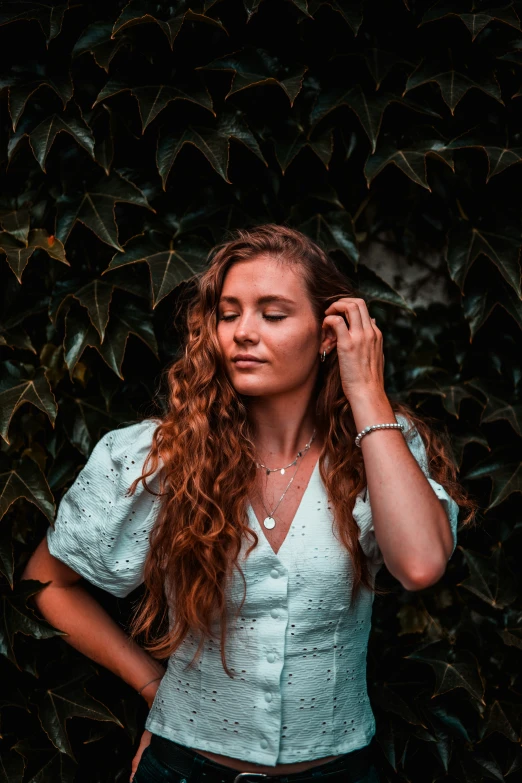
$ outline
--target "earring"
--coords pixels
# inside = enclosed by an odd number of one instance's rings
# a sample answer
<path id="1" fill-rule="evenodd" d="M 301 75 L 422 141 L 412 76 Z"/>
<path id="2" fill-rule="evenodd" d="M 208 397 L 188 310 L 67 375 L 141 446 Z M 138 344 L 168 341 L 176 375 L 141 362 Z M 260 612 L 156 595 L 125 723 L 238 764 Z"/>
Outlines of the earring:
<path id="1" fill-rule="evenodd" d="M 326 350 L 324 350 L 321 356 L 321 353 L 320 356 L 320 361 L 323 362 L 325 361 L 326 357 Z"/>

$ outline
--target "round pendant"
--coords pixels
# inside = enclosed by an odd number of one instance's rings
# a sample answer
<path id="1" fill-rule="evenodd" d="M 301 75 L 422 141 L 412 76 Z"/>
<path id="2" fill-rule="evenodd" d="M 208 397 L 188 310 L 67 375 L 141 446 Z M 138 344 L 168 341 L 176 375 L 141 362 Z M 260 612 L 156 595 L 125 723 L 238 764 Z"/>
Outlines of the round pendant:
<path id="1" fill-rule="evenodd" d="M 285 473 L 285 468 L 282 468 L 280 471 L 281 475 L 284 475 Z"/>
<path id="2" fill-rule="evenodd" d="M 263 523 L 266 529 L 272 529 L 274 528 L 276 523 L 274 518 L 269 516 L 264 519 Z"/>

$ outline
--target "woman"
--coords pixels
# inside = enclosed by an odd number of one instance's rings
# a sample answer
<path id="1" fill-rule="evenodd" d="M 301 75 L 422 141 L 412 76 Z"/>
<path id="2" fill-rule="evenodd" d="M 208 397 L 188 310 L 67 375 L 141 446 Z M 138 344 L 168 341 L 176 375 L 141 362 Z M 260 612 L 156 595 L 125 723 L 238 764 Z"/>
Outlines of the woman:
<path id="1" fill-rule="evenodd" d="M 455 468 L 440 439 L 407 406 L 388 400 L 383 386 L 383 336 L 366 307 L 326 253 L 305 235 L 288 227 L 269 224 L 245 231 L 214 248 L 189 305 L 184 353 L 168 370 L 169 405 L 166 415 L 107 432 L 97 444 L 86 465 L 60 503 L 55 523 L 29 562 L 23 577 L 52 582 L 37 595 L 38 608 L 51 623 L 69 634 L 65 641 L 118 675 L 142 694 L 151 709 L 132 767 L 133 782 L 180 781 L 311 781 L 324 775 L 331 781 L 378 781 L 373 742 L 375 723 L 366 690 L 366 654 L 376 573 L 382 564 L 409 590 L 421 589 L 439 580 L 455 547 L 459 505 L 474 506 L 455 479 Z M 77 582 L 82 577 L 116 595 L 125 596 L 144 581 L 146 589 L 128 636 Z M 134 640 L 143 633 L 144 647 Z"/>

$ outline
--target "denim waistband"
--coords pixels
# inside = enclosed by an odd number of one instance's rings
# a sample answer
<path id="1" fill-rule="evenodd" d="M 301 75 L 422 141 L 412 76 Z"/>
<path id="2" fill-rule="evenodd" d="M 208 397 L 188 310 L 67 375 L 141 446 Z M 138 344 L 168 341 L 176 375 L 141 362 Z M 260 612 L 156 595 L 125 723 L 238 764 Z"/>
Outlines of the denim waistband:
<path id="1" fill-rule="evenodd" d="M 336 783 L 337 779 L 343 783 L 355 783 L 364 777 L 372 763 L 371 743 L 354 751 L 343 754 L 338 758 L 303 771 L 277 775 L 252 772 L 243 772 L 213 761 L 194 750 L 153 733 L 150 745 L 151 750 L 159 761 L 174 770 L 187 779 L 187 783 L 222 783 L 302 783 L 314 783 L 322 778 L 331 783 Z"/>

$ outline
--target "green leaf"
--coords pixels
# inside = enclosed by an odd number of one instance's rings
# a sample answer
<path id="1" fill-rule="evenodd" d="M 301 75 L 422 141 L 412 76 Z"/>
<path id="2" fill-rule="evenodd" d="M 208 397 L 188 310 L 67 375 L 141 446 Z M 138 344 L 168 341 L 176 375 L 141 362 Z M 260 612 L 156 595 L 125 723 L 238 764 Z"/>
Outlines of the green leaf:
<path id="1" fill-rule="evenodd" d="M 410 179 L 430 192 L 431 189 L 427 182 L 426 158 L 429 154 L 446 163 L 453 171 L 453 165 L 450 154 L 446 150 L 445 143 L 443 139 L 437 137 L 437 131 L 432 128 L 432 138 L 427 137 L 427 131 L 418 134 L 418 138 L 413 140 L 406 139 L 398 144 L 385 139 L 378 147 L 375 153 L 368 156 L 364 169 L 364 173 L 369 187 L 374 178 L 389 164 L 394 164 Z"/>
<path id="2" fill-rule="evenodd" d="M 98 180 L 97 184 L 78 196 L 60 195 L 57 200 L 56 235 L 64 245 L 67 241 L 76 222 L 79 221 L 85 225 L 102 241 L 118 250 L 123 251 L 118 241 L 118 235 L 114 212 L 116 202 L 124 202 L 144 207 L 154 212 L 140 188 L 113 170 L 110 175 Z"/>
<path id="3" fill-rule="evenodd" d="M 504 420 L 508 421 L 517 435 L 522 436 L 522 404 L 516 403 L 511 403 L 500 396 L 501 391 L 496 390 L 494 385 L 486 380 L 474 378 L 466 381 L 466 385 L 479 392 L 486 397 L 486 402 L 482 411 L 480 423 L 482 424 L 500 420 Z"/>
<path id="4" fill-rule="evenodd" d="M 442 0 L 433 5 L 424 15 L 419 25 L 419 27 L 427 23 L 451 16 L 455 16 L 461 20 L 469 31 L 474 41 L 478 34 L 489 24 L 494 21 L 500 21 L 520 31 L 520 21 L 514 9 L 511 4 L 504 8 L 486 9 L 477 13 L 459 13 L 446 0 Z"/>
<path id="5" fill-rule="evenodd" d="M 19 754 L 12 751 L 6 752 L 6 749 L 3 749 L 3 753 L 0 757 L 0 783 L 22 783 L 24 771 L 24 760 Z"/>
<path id="6" fill-rule="evenodd" d="M 42 121 L 29 133 L 25 130 L 25 126 L 10 140 L 8 159 L 10 161 L 15 148 L 24 136 L 28 136 L 30 146 L 43 172 L 47 173 L 45 167 L 47 156 L 59 132 L 66 132 L 83 148 L 94 158 L 94 138 L 90 129 L 83 120 L 76 117 L 71 114 L 64 113 L 60 115 L 56 114 L 49 115 Z"/>
<path id="7" fill-rule="evenodd" d="M 334 210 L 324 214 L 318 213 L 299 225 L 298 229 L 323 246 L 327 251 L 340 250 L 353 262 L 356 269 L 359 258 L 359 252 L 351 215 L 346 210 Z"/>
<path id="8" fill-rule="evenodd" d="M 19 242 L 25 245 L 28 241 L 30 226 L 30 211 L 25 207 L 17 208 L 14 202 L 10 208 L 0 208 L 0 228 L 4 231 L 12 235 Z"/>
<path id="9" fill-rule="evenodd" d="M 113 307 L 109 323 L 103 343 L 96 348 L 106 363 L 119 377 L 123 379 L 121 368 L 128 338 L 131 333 L 137 336 L 153 353 L 158 360 L 158 348 L 150 313 L 130 300 L 117 308 Z"/>
<path id="10" fill-rule="evenodd" d="M 216 114 L 213 108 L 211 96 L 204 84 L 199 80 L 182 88 L 163 84 L 142 86 L 129 86 L 119 80 L 109 80 L 99 93 L 94 103 L 93 107 L 103 100 L 124 91 L 128 91 L 137 99 L 142 125 L 142 135 L 148 126 L 171 101 L 182 100 L 194 103 L 211 112 L 215 118 Z"/>
<path id="11" fill-rule="evenodd" d="M 85 307 L 88 312 L 91 322 L 98 332 L 101 342 L 104 339 L 105 331 L 109 318 L 109 309 L 113 291 L 113 286 L 108 282 L 98 279 L 94 279 L 75 291 L 72 295 Z"/>
<path id="12" fill-rule="evenodd" d="M 73 86 L 70 71 L 56 74 L 52 77 L 43 74 L 41 78 L 38 70 L 25 69 L 21 71 L 12 72 L 7 78 L 0 79 L 0 87 L 9 86 L 8 92 L 9 96 L 8 106 L 12 122 L 13 131 L 15 131 L 29 99 L 42 87 L 49 87 L 62 101 L 64 111 L 73 94 Z"/>
<path id="13" fill-rule="evenodd" d="M 312 128 L 328 114 L 343 105 L 349 106 L 358 118 L 371 144 L 372 152 L 375 152 L 385 110 L 394 102 L 412 110 L 440 118 L 440 114 L 433 111 L 428 107 L 420 105 L 402 97 L 398 94 L 390 92 L 378 92 L 366 93 L 361 86 L 358 85 L 347 90 L 340 88 L 335 88 L 319 92 L 316 101 L 310 114 L 310 123 Z"/>
<path id="14" fill-rule="evenodd" d="M 462 294 L 465 280 L 471 266 L 480 254 L 486 255 L 495 265 L 506 281 L 520 297 L 521 292 L 520 248 L 522 244 L 522 235 L 519 229 L 510 226 L 502 231 L 488 231 L 474 226 L 468 221 L 462 221 L 449 230 L 445 254 L 451 278 L 459 287 Z"/>
<path id="15" fill-rule="evenodd" d="M 227 183 L 231 184 L 228 178 L 228 167 L 230 139 L 233 138 L 241 142 L 267 166 L 268 165 L 255 138 L 245 123 L 241 110 L 234 113 L 223 112 L 218 116 L 216 128 L 199 126 L 186 128 L 180 135 L 171 135 L 168 126 L 163 126 L 160 132 L 157 151 L 157 166 L 162 180 L 163 190 L 166 190 L 166 181 L 173 165 L 184 144 L 188 143 L 192 144 L 201 151 L 214 169 Z"/>
<path id="16" fill-rule="evenodd" d="M 27 762 L 27 773 L 24 783 L 70 783 L 74 783 L 78 766 L 70 757 L 51 746 L 41 747 L 35 747 L 32 743 L 39 740 L 32 736 L 28 738 L 20 740 L 10 749 L 21 755 Z"/>
<path id="17" fill-rule="evenodd" d="M 500 88 L 495 76 L 482 76 L 478 82 L 468 76 L 453 69 L 437 65 L 431 60 L 425 60 L 418 67 L 409 77 L 403 95 L 415 88 L 434 81 L 440 88 L 442 98 L 453 115 L 456 107 L 469 90 L 474 88 L 480 90 L 503 105 Z"/>
<path id="18" fill-rule="evenodd" d="M 508 567 L 502 547 L 497 547 L 490 557 L 469 550 L 462 550 L 465 561 L 469 568 L 470 576 L 459 583 L 459 586 L 463 587 L 481 599 L 494 609 L 503 610 L 517 599 L 518 594 L 516 577 Z"/>
<path id="19" fill-rule="evenodd" d="M 96 21 L 86 27 L 79 37 L 71 51 L 71 57 L 74 58 L 78 57 L 85 53 L 92 54 L 97 65 L 102 68 L 108 73 L 110 64 L 113 58 L 122 47 L 129 45 L 129 40 L 124 34 L 113 40 L 112 33 L 113 24 L 108 21 Z"/>
<path id="20" fill-rule="evenodd" d="M 187 281 L 204 270 L 210 246 L 204 243 L 196 237 L 183 238 L 177 241 L 160 236 L 154 231 L 145 236 L 141 235 L 133 237 L 126 243 L 123 254 L 115 254 L 106 270 L 102 274 L 129 264 L 147 262 L 151 279 L 152 293 L 152 304 L 153 308 L 178 285 L 183 282 Z"/>
<path id="21" fill-rule="evenodd" d="M 273 139 L 275 155 L 284 175 L 290 164 L 305 147 L 312 149 L 324 165 L 327 170 L 333 153 L 333 129 L 328 130 L 314 140 L 307 139 L 299 123 L 290 121 L 285 129 L 285 136 L 279 135 Z"/>
<path id="22" fill-rule="evenodd" d="M 513 165 L 522 161 L 522 147 L 509 147 L 498 145 L 485 143 L 485 132 L 475 129 L 473 135 L 467 133 L 462 135 L 453 140 L 446 145 L 447 150 L 470 148 L 475 148 L 483 150 L 486 153 L 488 162 L 488 172 L 486 178 L 486 183 L 488 183 L 492 177 L 500 173 Z M 483 139 L 481 144 L 479 139 Z"/>
<path id="23" fill-rule="evenodd" d="M 462 649 L 455 651 L 455 657 L 448 649 L 448 644 L 444 641 L 438 641 L 427 645 L 421 649 L 405 656 L 406 659 L 411 659 L 426 663 L 432 667 L 435 677 L 435 689 L 432 694 L 432 698 L 441 694 L 446 693 L 456 688 L 464 688 L 471 696 L 484 705 L 484 681 L 482 677 L 477 659 L 472 653 L 467 650 Z M 454 659 L 457 655 L 459 659 Z"/>
<path id="24" fill-rule="evenodd" d="M 46 414 L 53 426 L 57 415 L 57 404 L 47 378 L 45 368 L 41 367 L 37 368 L 32 378 L 23 378 L 12 365 L 8 367 L 0 386 L 0 435 L 9 446 L 8 430 L 13 416 L 17 409 L 27 401 Z"/>
<path id="25" fill-rule="evenodd" d="M 502 448 L 497 448 L 462 477 L 466 480 L 490 478 L 492 482 L 492 488 L 489 503 L 485 511 L 488 511 L 508 499 L 513 492 L 522 492 L 522 464 L 514 458 L 510 451 Z"/>
<path id="26" fill-rule="evenodd" d="M 171 50 L 173 50 L 173 44 L 185 20 L 192 22 L 197 21 L 216 26 L 228 34 L 221 22 L 205 14 L 197 13 L 189 8 L 180 13 L 172 15 L 173 6 L 168 7 L 170 14 L 162 12 L 163 19 L 151 12 L 152 8 L 145 0 L 131 0 L 124 7 L 113 28 L 112 37 L 131 26 L 146 23 L 156 23 L 167 38 Z M 216 0 L 203 3 L 205 11 L 213 5 Z M 156 14 L 162 13 L 161 5 L 157 4 L 155 8 Z"/>
<path id="27" fill-rule="evenodd" d="M 68 3 L 60 5 L 48 5 L 41 2 L 33 2 L 29 1 L 22 4 L 19 2 L 4 2 L 1 7 L 0 14 L 0 26 L 8 24 L 16 21 L 27 20 L 36 20 L 45 36 L 46 44 L 48 46 L 51 40 L 58 36 L 61 31 L 64 13 L 69 8 Z"/>
<path id="28" fill-rule="evenodd" d="M 54 518 L 56 509 L 51 491 L 44 475 L 37 464 L 31 459 L 25 456 L 19 464 L 7 471 L 0 473 L 0 519 L 5 515 L 12 504 L 21 498 L 23 498 L 32 503 L 45 515 L 51 523 Z"/>
<path id="29" fill-rule="evenodd" d="M 0 251 L 6 254 L 7 262 L 21 285 L 22 277 L 25 267 L 36 249 L 43 249 L 50 257 L 55 259 L 68 266 L 70 265 L 65 255 L 65 250 L 61 241 L 54 236 L 50 236 L 45 229 L 32 229 L 29 233 L 27 243 L 21 246 L 18 242 L 14 240 L 11 234 L 5 231 L 0 233 Z"/>
<path id="30" fill-rule="evenodd" d="M 72 679 L 52 688 L 48 688 L 42 696 L 37 699 L 38 716 L 45 732 L 55 747 L 75 760 L 74 754 L 67 734 L 66 721 L 74 717 L 80 717 L 100 721 L 110 721 L 123 728 L 122 724 L 105 705 L 86 692 L 84 684 L 81 679 Z"/>
<path id="31" fill-rule="evenodd" d="M 514 320 L 520 329 L 522 329 L 522 302 L 511 286 L 506 284 L 503 278 L 496 275 L 496 279 L 492 279 L 487 287 L 483 287 L 480 281 L 476 281 L 466 289 L 465 295 L 462 300 L 463 313 L 468 322 L 472 340 L 478 331 L 486 322 L 491 313 L 496 306 L 501 306 Z"/>
<path id="32" fill-rule="evenodd" d="M 364 4 L 363 0 L 325 0 L 324 4 L 329 6 L 340 14 L 350 27 L 354 35 L 356 37 L 363 20 L 363 10 Z"/>
<path id="33" fill-rule="evenodd" d="M 302 88 L 303 78 L 309 67 L 298 63 L 282 64 L 280 59 L 264 49 L 260 48 L 247 47 L 216 59 L 202 66 L 198 66 L 195 70 L 226 70 L 234 73 L 230 90 L 225 97 L 225 99 L 242 90 L 262 84 L 276 84 L 281 87 L 289 99 L 291 107 Z"/>
<path id="34" fill-rule="evenodd" d="M 19 633 L 39 639 L 48 639 L 55 636 L 62 636 L 66 634 L 55 628 L 44 620 L 38 618 L 27 604 L 27 600 L 46 586 L 49 582 L 43 583 L 36 580 L 22 580 L 12 592 L 0 596 L 0 653 L 18 668 L 20 667 L 15 656 L 13 644 L 15 635 Z"/>

